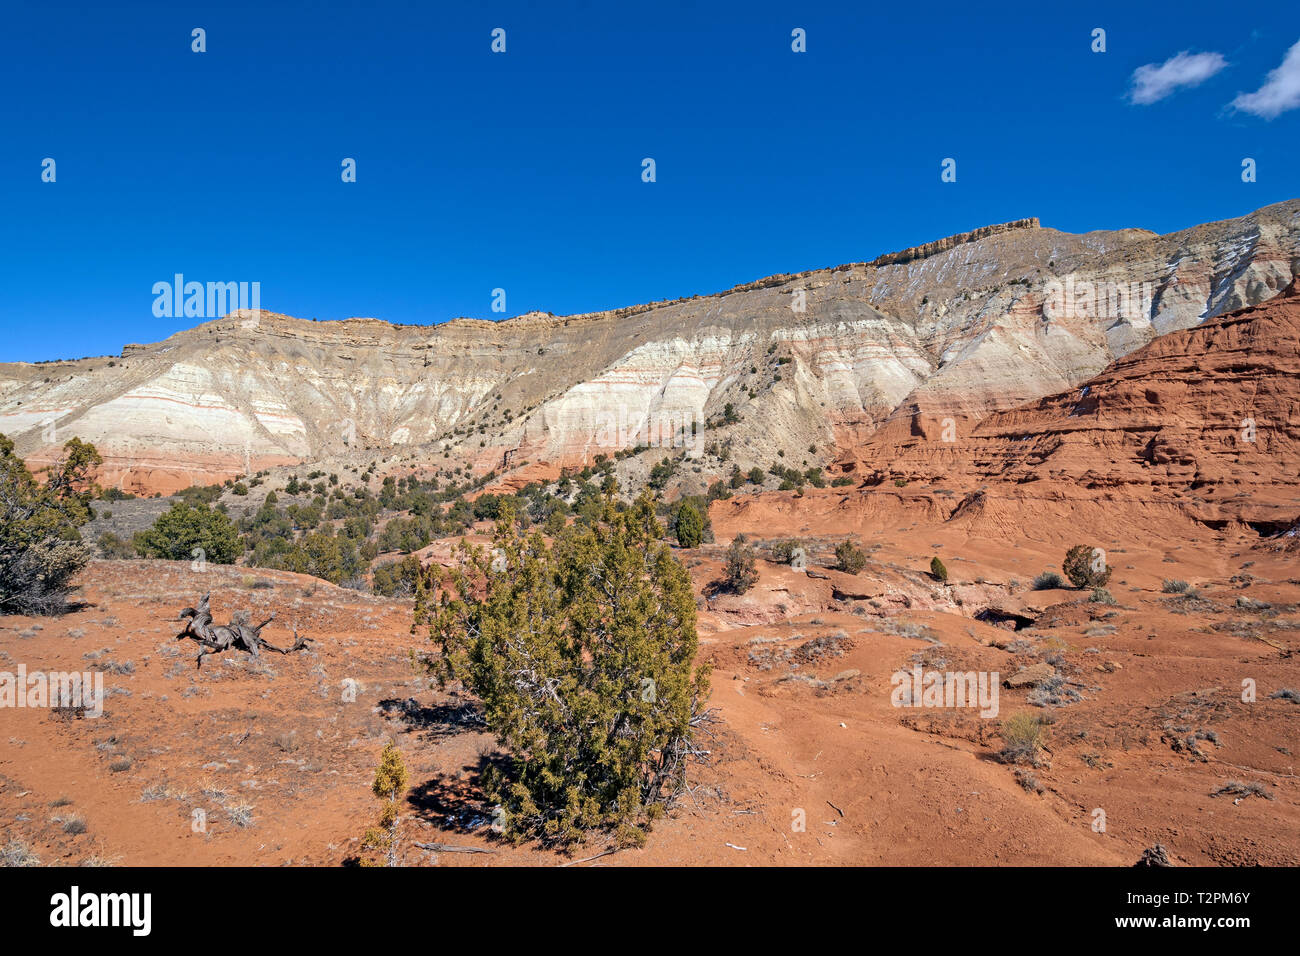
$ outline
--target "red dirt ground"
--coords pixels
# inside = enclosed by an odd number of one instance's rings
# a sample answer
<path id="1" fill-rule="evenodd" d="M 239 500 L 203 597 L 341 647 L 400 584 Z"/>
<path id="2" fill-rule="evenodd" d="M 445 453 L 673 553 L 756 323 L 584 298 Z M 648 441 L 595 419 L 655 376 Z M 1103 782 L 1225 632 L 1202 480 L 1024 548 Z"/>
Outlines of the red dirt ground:
<path id="1" fill-rule="evenodd" d="M 691 791 L 641 848 L 603 856 L 597 865 L 936 864 L 1131 864 L 1153 843 L 1163 843 L 1178 864 L 1300 864 L 1300 795 L 1292 750 L 1300 743 L 1300 705 L 1270 693 L 1300 686 L 1300 576 L 1294 556 L 1226 531 L 1168 542 L 1134 523 L 1124 538 L 1094 542 L 1108 549 L 1115 606 L 1087 602 L 1087 592 L 1028 590 L 1033 575 L 1059 563 L 1077 533 L 1039 525 L 1015 540 L 914 517 L 829 492 L 720 501 L 712 513 L 720 543 L 682 554 L 700 591 L 701 658 L 714 662 L 709 764 L 692 769 Z M 411 607 L 282 572 L 134 561 L 93 563 L 82 575 L 82 609 L 56 618 L 0 618 L 0 670 L 104 670 L 110 694 L 101 718 L 63 718 L 46 709 L 0 710 L 0 843 L 22 842 L 44 863 L 337 865 L 354 856 L 379 807 L 368 789 L 383 743 L 396 739 L 411 770 L 411 795 L 403 810 L 401 859 L 409 865 L 557 865 L 596 856 L 605 846 L 598 837 L 569 855 L 494 840 L 474 782 L 480 761 L 497 749 L 461 696 L 430 689 L 410 658 L 425 642 L 410 633 Z M 999 718 L 1027 709 L 1051 720 L 1045 764 L 1033 770 L 1000 763 L 998 723 L 969 709 L 895 708 L 889 676 L 920 661 L 927 669 L 997 671 L 1003 677 L 1046 658 L 1083 698 L 1065 706 L 1032 707 L 1024 690 L 1001 689 Z M 263 636 L 287 647 L 293 625 L 316 640 L 310 652 L 286 656 L 229 652 L 194 666 L 195 644 L 175 641 L 177 611 L 210 589 L 218 621 L 243 608 L 257 620 L 279 613 Z M 706 596 L 732 533 L 753 530 L 816 539 L 808 574 L 760 559 L 760 583 L 747 594 Z M 860 576 L 828 570 L 834 541 L 851 531 L 879 544 Z M 973 618 L 993 605 L 1036 619 L 1019 632 Z M 1268 796 L 1210 796 L 1229 781 L 1261 784 Z M 942 554 L 952 577 L 945 587 L 923 575 L 932 554 Z M 1200 589 L 1199 599 L 1162 593 L 1164 578 L 1186 579 Z M 492 854 L 429 853 L 416 842 L 474 846 Z M 1257 701 L 1241 700 L 1246 677 L 1258 683 Z M 1239 596 L 1270 603 L 1269 610 L 1238 607 Z M 344 680 L 357 681 L 356 702 L 343 700 Z M 191 827 L 194 810 L 207 813 L 205 833 Z M 1093 830 L 1098 808 L 1105 813 L 1105 832 Z"/>

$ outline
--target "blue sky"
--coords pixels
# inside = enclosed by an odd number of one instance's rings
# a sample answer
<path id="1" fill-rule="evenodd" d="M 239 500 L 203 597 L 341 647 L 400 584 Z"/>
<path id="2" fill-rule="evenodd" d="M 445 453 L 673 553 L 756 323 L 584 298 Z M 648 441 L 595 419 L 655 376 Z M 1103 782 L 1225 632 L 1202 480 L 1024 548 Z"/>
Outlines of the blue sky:
<path id="1" fill-rule="evenodd" d="M 462 315 L 492 318 L 492 289 L 506 289 L 507 316 L 538 309 L 565 314 L 714 291 L 767 275 L 860 260 L 981 225 L 1029 216 L 1068 231 L 1139 226 L 1165 232 L 1300 196 L 1300 109 L 1290 109 L 1292 69 L 1252 100 L 1300 38 L 1294 3 L 901 4 L 765 2 L 539 3 L 67 3 L 10 3 L 0 47 L 0 361 L 117 353 L 125 342 L 156 341 L 199 320 L 154 316 L 152 286 L 182 272 L 189 281 L 260 281 L 262 308 L 310 318 L 372 317 L 423 325 Z M 1257 160 L 1258 182 L 1241 182 L 1242 158 Z M 357 183 L 341 182 L 342 158 L 356 158 Z M 943 158 L 957 159 L 957 182 L 940 182 Z M 192 28 L 206 29 L 207 53 L 191 52 Z M 506 29 L 506 54 L 491 53 L 491 30 Z M 791 52 L 793 28 L 807 30 L 807 53 Z M 642 158 L 655 158 L 657 182 L 641 182 Z M 1106 53 L 1091 52 L 1093 28 L 1106 29 Z M 1141 100 L 1133 103 L 1134 71 L 1147 65 Z M 41 182 L 43 158 L 56 159 L 56 182 Z"/>

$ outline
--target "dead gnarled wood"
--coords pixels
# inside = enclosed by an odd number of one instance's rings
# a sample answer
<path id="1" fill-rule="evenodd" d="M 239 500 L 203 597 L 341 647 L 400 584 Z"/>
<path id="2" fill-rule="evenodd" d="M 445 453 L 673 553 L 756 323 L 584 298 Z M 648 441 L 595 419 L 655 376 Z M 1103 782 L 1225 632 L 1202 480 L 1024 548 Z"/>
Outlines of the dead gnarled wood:
<path id="1" fill-rule="evenodd" d="M 210 592 L 203 595 L 197 607 L 186 607 L 179 613 L 179 619 L 186 622 L 183 631 L 176 636 L 176 640 L 191 639 L 200 645 L 200 652 L 196 660 L 196 666 L 200 668 L 203 657 L 232 649 L 245 651 L 256 658 L 262 648 L 282 655 L 308 649 L 311 638 L 299 637 L 296 628 L 293 632 L 294 640 L 292 646 L 285 648 L 277 647 L 261 637 L 261 630 L 277 617 L 274 612 L 264 621 L 254 626 L 250 624 L 247 612 L 235 612 L 229 625 L 215 625 L 209 606 Z"/>
<path id="2" fill-rule="evenodd" d="M 476 854 L 486 854 L 495 853 L 496 850 L 466 845 L 458 845 L 439 843 L 415 843 L 414 845 L 418 848 L 436 852 L 450 852 Z"/>

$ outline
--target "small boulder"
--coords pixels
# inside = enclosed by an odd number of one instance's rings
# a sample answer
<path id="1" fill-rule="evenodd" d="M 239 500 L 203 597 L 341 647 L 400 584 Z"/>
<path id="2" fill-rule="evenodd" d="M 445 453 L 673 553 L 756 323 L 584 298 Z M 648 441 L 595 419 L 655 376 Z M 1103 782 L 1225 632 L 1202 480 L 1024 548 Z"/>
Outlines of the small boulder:
<path id="1" fill-rule="evenodd" d="M 1054 667 L 1044 662 L 1040 662 L 1027 667 L 1004 679 L 1003 686 L 1011 689 L 1029 686 L 1034 686 L 1054 676 L 1056 672 Z"/>

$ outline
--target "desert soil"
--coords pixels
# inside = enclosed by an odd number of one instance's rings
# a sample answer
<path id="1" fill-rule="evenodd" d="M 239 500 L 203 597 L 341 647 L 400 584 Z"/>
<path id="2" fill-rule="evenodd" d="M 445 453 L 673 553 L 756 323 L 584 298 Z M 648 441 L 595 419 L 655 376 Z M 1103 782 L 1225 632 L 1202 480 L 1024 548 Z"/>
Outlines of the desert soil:
<path id="1" fill-rule="evenodd" d="M 1275 692 L 1300 688 L 1300 577 L 1295 558 L 1245 534 L 1209 533 L 1173 543 L 1139 526 L 1107 547 L 1115 606 L 1090 602 L 1086 591 L 1028 589 L 1034 574 L 1057 565 L 1075 535 L 1065 524 L 1039 526 L 1017 540 L 915 522 L 898 527 L 868 509 L 845 514 L 828 491 L 796 505 L 789 494 L 736 499 L 713 506 L 718 543 L 682 553 L 700 593 L 700 658 L 714 664 L 707 764 L 692 768 L 689 791 L 641 849 L 624 849 L 594 861 L 597 865 L 936 864 L 1133 864 L 1145 848 L 1162 842 L 1178 865 L 1300 864 L 1300 794 L 1293 751 L 1300 743 L 1300 704 Z M 0 617 L 0 670 L 103 670 L 109 695 L 100 718 L 77 718 L 42 709 L 5 709 L 0 737 L 0 842 L 22 841 L 45 864 L 119 863 L 124 865 L 339 864 L 355 857 L 379 807 L 369 788 L 380 750 L 390 738 L 402 748 L 412 775 L 401 828 L 401 861 L 412 866 L 555 865 L 588 859 L 606 848 L 599 838 L 567 854 L 497 841 L 476 783 L 479 766 L 498 749 L 469 697 L 432 688 L 411 659 L 430 645 L 411 629 L 411 601 L 381 599 L 290 573 L 151 561 L 95 562 L 81 575 L 78 610 L 53 618 Z M 1029 703 L 1030 688 L 1001 689 L 996 719 L 969 708 L 899 708 L 891 703 L 891 675 L 919 664 L 926 670 L 1013 673 L 1044 662 L 1066 679 L 1066 698 L 1042 707 Z M 293 627 L 314 640 L 309 652 L 289 655 L 224 653 L 195 668 L 195 644 L 177 640 L 177 612 L 208 590 L 218 622 L 242 608 L 256 620 L 278 613 L 262 636 L 288 647 Z M 758 585 L 746 595 L 709 594 L 731 535 L 756 526 L 767 540 L 796 533 L 814 544 L 808 573 L 760 559 Z M 1000 718 L 1028 710 L 1051 721 L 1041 767 L 1013 767 L 998 760 Z M 831 545 L 850 530 L 872 544 L 869 565 L 857 576 L 829 570 Z M 950 584 L 940 586 L 924 573 L 936 552 L 948 563 Z M 1265 795 L 1212 795 L 1230 782 L 1259 785 Z M 1164 594 L 1165 578 L 1191 581 L 1198 597 Z M 478 847 L 492 853 L 429 852 L 416 842 Z M 994 606 L 1020 614 L 1020 630 L 1004 615 L 987 622 L 974 616 Z M 1246 679 L 1258 688 L 1254 702 L 1242 700 Z"/>

